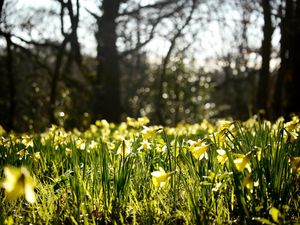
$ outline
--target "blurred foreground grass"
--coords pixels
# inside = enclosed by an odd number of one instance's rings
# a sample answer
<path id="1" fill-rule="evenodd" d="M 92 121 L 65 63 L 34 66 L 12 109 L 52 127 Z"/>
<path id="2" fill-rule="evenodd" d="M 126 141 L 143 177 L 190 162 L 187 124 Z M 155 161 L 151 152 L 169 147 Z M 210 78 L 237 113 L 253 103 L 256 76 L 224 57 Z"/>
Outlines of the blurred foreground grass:
<path id="1" fill-rule="evenodd" d="M 0 204 L 0 224 L 161 224 L 300 224 L 300 142 L 299 137 L 300 125 L 298 117 L 293 117 L 291 121 L 286 122 L 280 117 L 276 123 L 259 121 L 254 117 L 244 122 L 239 122 L 220 120 L 213 125 L 207 121 L 197 124 L 180 124 L 176 127 L 147 126 L 149 120 L 145 118 L 134 119 L 128 118 L 127 122 L 117 125 L 108 123 L 104 120 L 98 121 L 84 132 L 76 130 L 66 132 L 62 127 L 53 126 L 45 133 L 17 135 L 0 129 L 1 140 L 0 147 L 0 177 L 1 181 Z"/>

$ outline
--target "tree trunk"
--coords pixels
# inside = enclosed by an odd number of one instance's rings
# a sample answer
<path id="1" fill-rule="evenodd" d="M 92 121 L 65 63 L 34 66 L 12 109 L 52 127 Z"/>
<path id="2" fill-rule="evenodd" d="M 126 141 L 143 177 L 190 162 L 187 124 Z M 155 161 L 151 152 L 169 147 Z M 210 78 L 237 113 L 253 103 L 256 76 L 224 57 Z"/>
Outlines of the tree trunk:
<path id="1" fill-rule="evenodd" d="M 4 1 L 5 0 L 0 0 L 0 21 L 2 17 L 2 12 Z"/>
<path id="2" fill-rule="evenodd" d="M 50 91 L 49 111 L 49 122 L 52 124 L 57 124 L 55 113 L 57 97 L 57 93 L 58 85 L 60 78 L 61 72 L 61 68 L 63 63 L 63 59 L 65 51 L 66 46 L 69 41 L 69 39 L 70 38 L 66 37 L 61 44 L 59 48 L 59 52 L 57 54 L 56 58 L 55 65 L 52 77 Z"/>
<path id="3" fill-rule="evenodd" d="M 97 78 L 96 80 L 93 107 L 93 114 L 94 119 L 103 118 L 111 122 L 120 122 L 122 112 L 120 96 L 120 79 L 119 62 L 116 44 L 117 39 L 116 28 L 116 19 L 118 14 L 120 3 L 118 0 L 110 1 L 112 0 L 103 0 L 102 8 L 103 14 L 97 21 L 98 29 L 96 36 L 98 46 L 97 47 L 97 56 L 98 60 L 97 71 Z"/>
<path id="4" fill-rule="evenodd" d="M 52 125 L 57 123 L 55 115 L 55 111 L 57 99 L 57 91 L 59 82 L 61 78 L 62 73 L 62 69 L 64 57 L 68 43 L 70 43 L 71 47 L 71 55 L 68 57 L 66 65 L 71 65 L 73 61 L 76 61 L 79 66 L 81 66 L 81 61 L 82 61 L 80 49 L 80 45 L 78 39 L 77 31 L 79 19 L 79 10 L 80 6 L 79 4 L 79 0 L 76 0 L 76 14 L 74 14 L 72 2 L 71 0 L 69 0 L 65 3 L 61 0 L 61 15 L 60 13 L 61 21 L 61 32 L 64 37 L 64 41 L 60 44 L 58 52 L 56 56 L 55 66 L 53 72 L 53 76 L 51 82 L 50 92 L 49 113 L 49 121 Z M 65 7 L 68 11 L 71 24 L 71 30 L 69 34 L 65 33 L 64 28 L 64 23 L 63 19 L 64 15 L 64 11 Z"/>
<path id="5" fill-rule="evenodd" d="M 7 127 L 8 131 L 12 130 L 15 128 L 14 125 L 15 116 L 16 100 L 16 96 L 15 82 L 15 78 L 13 70 L 13 62 L 12 47 L 11 36 L 8 32 L 8 34 L 5 34 L 5 37 L 7 45 L 7 49 L 6 66 L 6 72 L 9 83 L 9 109 L 8 122 Z"/>
<path id="6" fill-rule="evenodd" d="M 263 36 L 262 46 L 261 49 L 262 63 L 259 76 L 259 80 L 257 96 L 257 102 L 256 106 L 257 110 L 264 110 L 267 116 L 268 114 L 268 110 L 269 88 L 270 67 L 271 49 L 272 45 L 271 45 L 273 29 L 272 25 L 271 16 L 271 8 L 269 0 L 262 0 L 262 5 L 264 17 Z"/>
<path id="7" fill-rule="evenodd" d="M 300 98 L 299 94 L 300 80 L 300 44 L 299 40 L 300 36 L 300 13 L 299 11 L 300 5 L 299 1 L 297 4 L 292 0 L 285 0 L 285 10 L 283 10 L 285 13 L 281 15 L 281 27 L 280 25 L 281 32 L 280 53 L 281 63 L 277 78 L 274 96 L 274 110 L 276 117 L 281 116 L 281 115 L 286 117 L 293 113 L 300 113 L 300 107 L 297 103 Z"/>
<path id="8" fill-rule="evenodd" d="M 291 18 L 292 7 L 291 2 L 292 1 L 288 0 L 286 2 L 286 6 L 285 10 L 282 9 L 282 5 L 280 5 L 279 13 L 281 17 L 280 30 L 281 34 L 280 45 L 280 57 L 281 61 L 280 65 L 275 86 L 273 109 L 274 114 L 275 118 L 284 115 L 285 108 L 284 99 L 285 92 L 286 78 L 288 77 L 290 64 L 289 60 L 289 56 L 288 52 L 290 48 L 290 40 L 288 29 L 289 31 L 289 22 Z"/>
<path id="9" fill-rule="evenodd" d="M 290 33 L 291 37 L 291 43 L 292 45 L 289 52 L 290 58 L 290 62 L 292 63 L 290 71 L 290 75 L 287 80 L 287 115 L 291 114 L 292 113 L 300 113 L 300 107 L 299 103 L 300 97 L 300 93 L 299 89 L 300 85 L 300 2 L 298 1 L 294 2 L 290 0 L 293 8 L 293 16 L 291 19 Z"/>

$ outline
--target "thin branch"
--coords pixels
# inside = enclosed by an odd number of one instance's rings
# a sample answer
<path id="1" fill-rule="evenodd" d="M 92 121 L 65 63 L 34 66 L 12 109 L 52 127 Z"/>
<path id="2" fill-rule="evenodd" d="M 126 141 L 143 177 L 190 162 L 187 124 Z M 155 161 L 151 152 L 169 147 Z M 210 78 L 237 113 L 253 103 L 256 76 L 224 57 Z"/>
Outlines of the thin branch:
<path id="1" fill-rule="evenodd" d="M 131 11 L 126 11 L 119 13 L 119 16 L 134 15 L 135 15 L 142 9 L 160 9 L 166 6 L 171 4 L 178 3 L 178 0 L 162 0 L 164 1 L 160 1 L 156 3 L 143 6 L 139 6 L 139 7 Z"/>
<path id="2" fill-rule="evenodd" d="M 133 52 L 137 51 L 147 44 L 154 38 L 155 30 L 155 29 L 157 26 L 161 21 L 161 20 L 169 17 L 173 15 L 174 13 L 183 8 L 184 4 L 181 5 L 177 7 L 173 10 L 167 14 L 162 15 L 157 18 L 153 24 L 153 25 L 150 32 L 149 37 L 144 42 L 140 43 L 133 48 L 125 51 L 123 52 L 119 55 L 121 58 L 133 53 Z"/>

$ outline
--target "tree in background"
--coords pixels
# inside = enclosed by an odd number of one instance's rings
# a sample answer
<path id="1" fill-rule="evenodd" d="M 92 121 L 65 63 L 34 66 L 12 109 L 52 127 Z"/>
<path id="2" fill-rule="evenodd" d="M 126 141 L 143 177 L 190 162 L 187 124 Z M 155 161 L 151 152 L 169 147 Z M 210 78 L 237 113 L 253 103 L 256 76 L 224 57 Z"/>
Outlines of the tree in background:
<path id="1" fill-rule="evenodd" d="M 79 15 L 80 7 L 79 0 L 76 0 L 76 10 L 74 10 L 72 0 L 57 0 L 60 5 L 60 10 L 61 34 L 63 38 L 62 42 L 58 45 L 57 51 L 54 68 L 53 69 L 51 84 L 50 92 L 49 109 L 49 119 L 51 124 L 57 124 L 55 112 L 56 108 L 58 94 L 57 92 L 59 80 L 60 80 L 62 75 L 66 74 L 71 72 L 72 64 L 74 62 L 76 62 L 80 68 L 82 59 L 81 58 L 80 45 L 79 45 L 77 32 L 79 20 Z M 68 13 L 69 21 L 71 25 L 67 30 L 65 24 L 65 11 L 69 12 Z M 70 53 L 67 53 L 66 47 L 70 44 Z M 65 66 L 63 62 L 66 55 L 66 61 Z"/>
<path id="2" fill-rule="evenodd" d="M 113 1 L 103 0 L 101 6 L 102 14 L 101 16 L 91 13 L 97 19 L 97 30 L 96 34 L 97 46 L 97 59 L 98 63 L 97 68 L 97 78 L 95 83 L 94 92 L 93 111 L 94 119 L 97 119 L 99 116 L 105 118 L 110 121 L 119 122 L 123 113 L 125 111 L 121 101 L 121 89 L 120 82 L 121 78 L 120 67 L 120 57 L 138 50 L 152 39 L 155 27 L 164 19 L 170 17 L 184 9 L 187 4 L 181 1 L 159 1 L 153 4 L 141 6 L 139 4 L 136 8 L 127 10 L 120 12 L 120 7 L 122 3 L 130 5 L 130 1 Z M 118 31 L 118 25 L 117 20 L 125 16 L 132 16 L 147 13 L 147 11 L 152 11 L 151 20 L 145 21 L 153 25 L 148 38 L 143 42 L 139 41 L 134 48 L 123 52 L 118 51 L 116 44 L 119 36 Z M 176 39 L 181 34 L 181 31 L 173 38 Z M 169 60 L 170 54 L 167 54 L 166 62 Z M 161 91 L 158 97 L 158 99 L 161 99 Z M 187 22 L 180 30 L 181 30 L 188 24 Z M 159 83 L 163 83 L 163 79 L 161 78 Z M 170 49 L 174 48 L 175 41 L 174 43 Z"/>
<path id="3" fill-rule="evenodd" d="M 2 15 L 2 10 L 4 2 L 4 0 L 0 0 L 0 20 Z"/>
<path id="4" fill-rule="evenodd" d="M 256 104 L 256 110 L 264 110 L 267 116 L 269 107 L 270 79 L 270 64 L 272 45 L 272 36 L 274 29 L 272 24 L 271 11 L 272 10 L 271 6 L 271 2 L 268 0 L 262 0 L 261 2 L 261 6 L 263 10 L 264 25 L 263 26 L 263 39 L 262 43 L 261 50 L 262 61 L 259 75 L 259 79 L 257 95 Z"/>
<path id="5" fill-rule="evenodd" d="M 292 113 L 299 113 L 300 109 L 299 104 L 296 103 L 299 101 L 300 73 L 300 68 L 299 64 L 300 60 L 300 46 L 299 42 L 300 34 L 300 5 L 299 1 L 286 0 L 282 1 L 278 8 L 278 15 L 281 21 L 280 24 L 280 31 L 281 35 L 280 46 L 280 58 L 281 62 L 277 77 L 275 88 L 273 107 L 274 112 L 276 117 L 281 115 L 286 116 Z"/>

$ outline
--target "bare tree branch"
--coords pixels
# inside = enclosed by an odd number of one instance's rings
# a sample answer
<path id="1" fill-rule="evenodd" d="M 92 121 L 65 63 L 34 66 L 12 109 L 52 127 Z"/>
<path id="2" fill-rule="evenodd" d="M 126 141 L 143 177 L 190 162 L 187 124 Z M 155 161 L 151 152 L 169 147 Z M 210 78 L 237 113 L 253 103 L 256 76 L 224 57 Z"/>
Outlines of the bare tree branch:
<path id="1" fill-rule="evenodd" d="M 183 31 L 188 24 L 189 24 L 191 20 L 197 4 L 197 0 L 192 0 L 192 4 L 190 12 L 183 25 L 179 28 L 178 28 L 176 33 L 173 37 L 170 42 L 171 42 L 170 46 L 166 55 L 163 61 L 162 66 L 162 67 L 159 78 L 159 91 L 156 106 L 156 111 L 158 118 L 160 124 L 164 125 L 165 123 L 163 115 L 162 99 L 163 91 L 163 85 L 165 77 L 167 66 L 170 60 L 170 57 L 173 50 L 175 46 L 176 42 L 177 39 L 181 36 Z"/>

